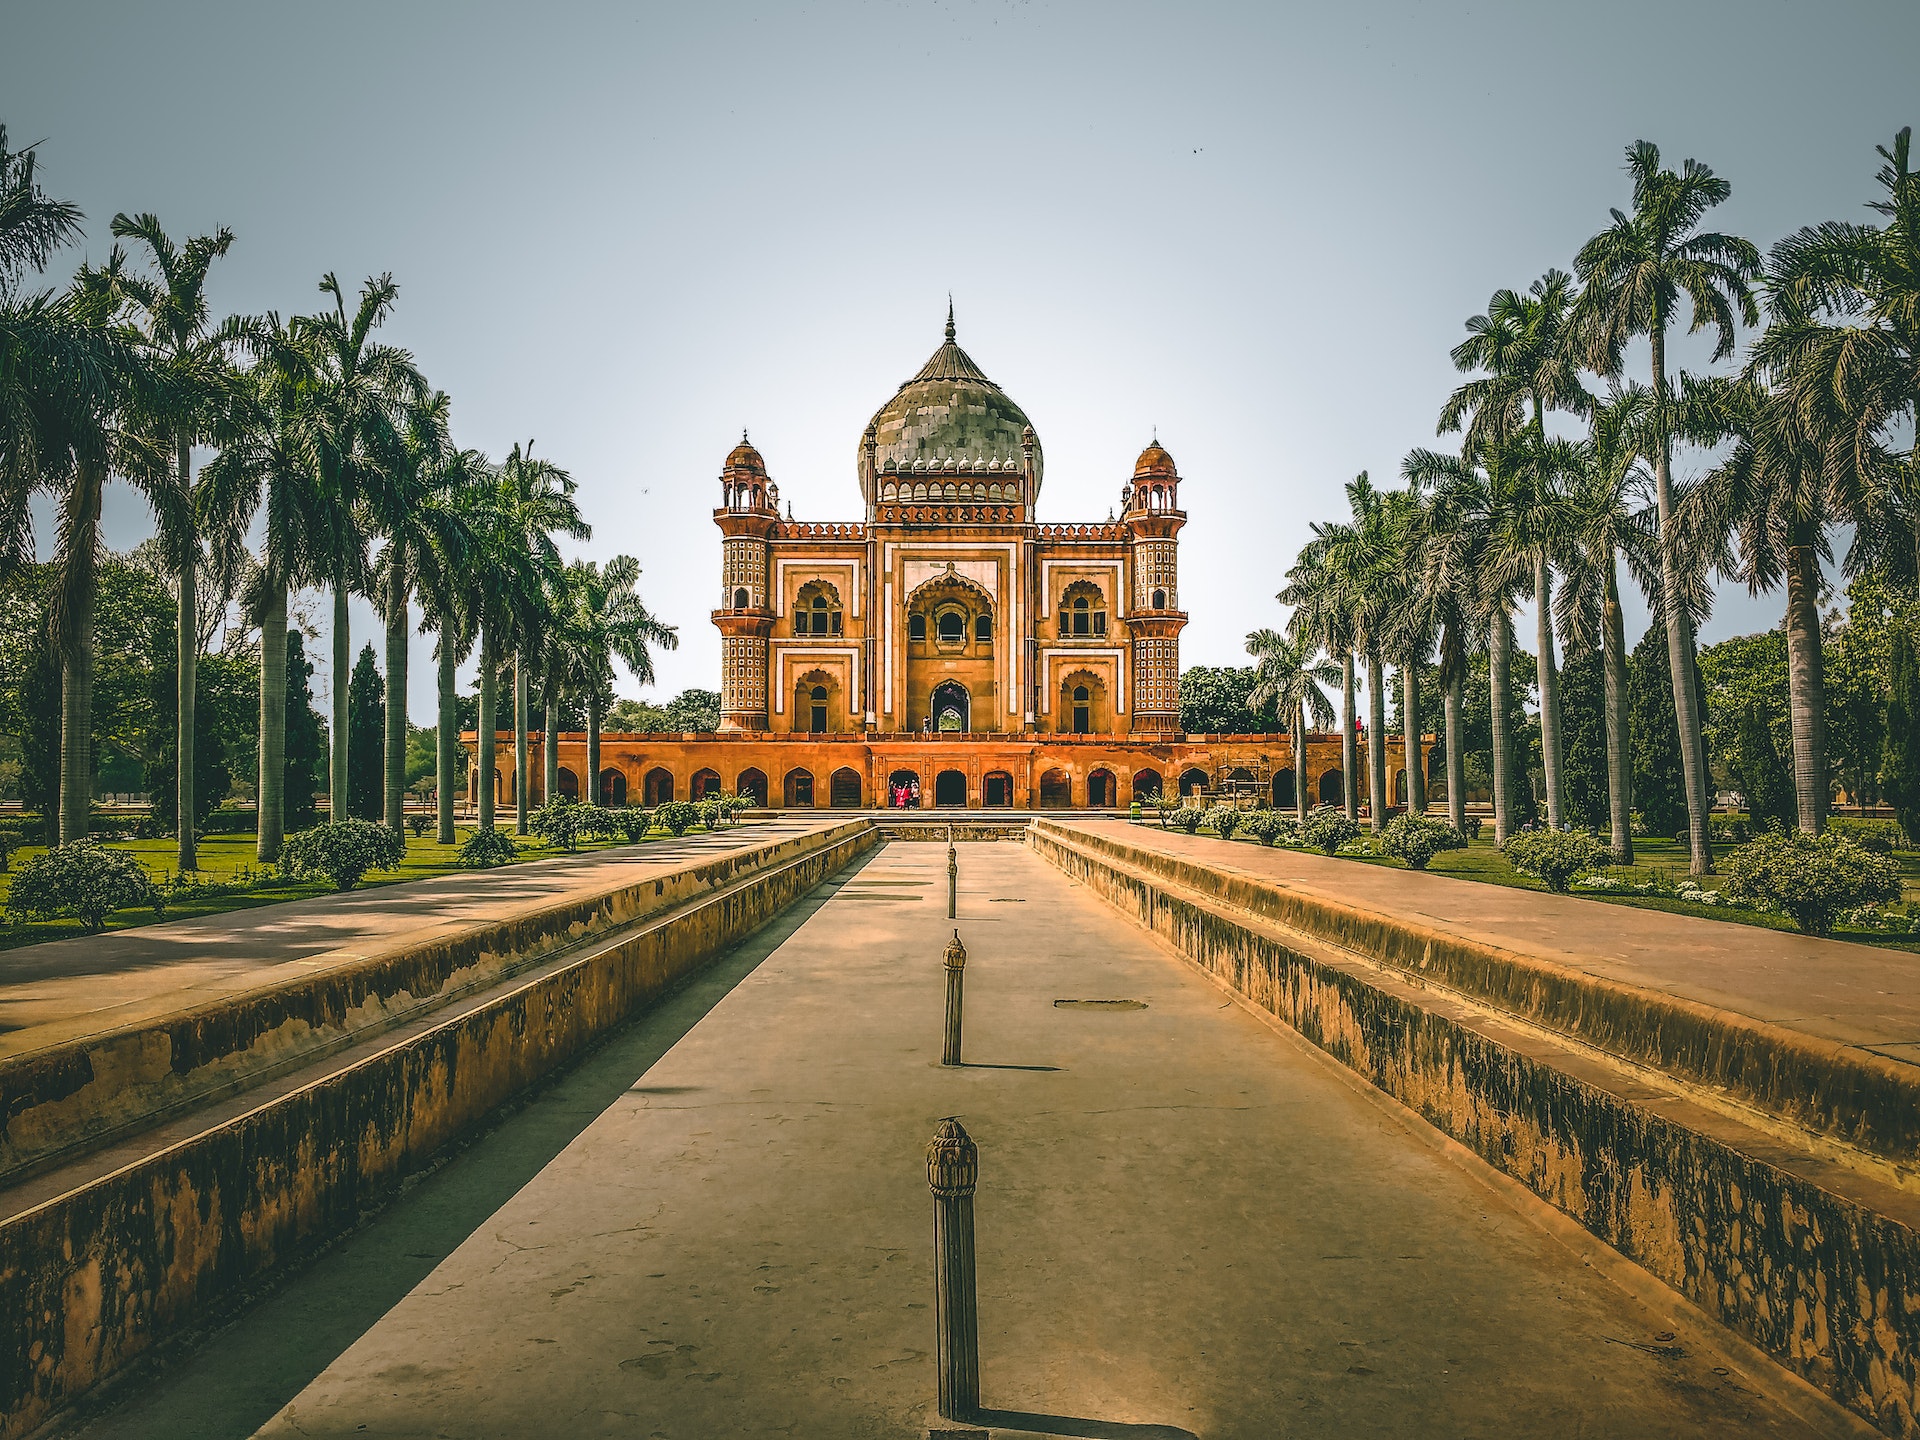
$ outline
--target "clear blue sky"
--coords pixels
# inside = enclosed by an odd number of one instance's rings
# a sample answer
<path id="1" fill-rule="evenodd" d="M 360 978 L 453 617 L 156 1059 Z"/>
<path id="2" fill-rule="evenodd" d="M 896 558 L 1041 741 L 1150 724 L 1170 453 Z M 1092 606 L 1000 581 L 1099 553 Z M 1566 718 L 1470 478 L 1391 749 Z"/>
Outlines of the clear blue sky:
<path id="1" fill-rule="evenodd" d="M 229 224 L 239 237 L 212 284 L 219 309 L 292 313 L 317 303 L 317 277 L 393 271 L 402 292 L 389 332 L 453 398 L 456 438 L 497 455 L 525 438 L 574 473 L 595 534 L 582 553 L 639 557 L 646 600 L 683 635 L 654 694 L 717 684 L 715 472 L 745 424 L 799 518 L 856 519 L 855 444 L 867 418 L 936 346 L 950 290 L 963 346 L 1028 410 L 1048 452 L 1044 520 L 1103 518 L 1155 424 L 1185 475 L 1185 663 L 1238 663 L 1245 631 L 1282 618 L 1272 596 L 1310 521 L 1340 514 L 1342 484 L 1361 468 L 1390 481 L 1457 379 L 1446 354 L 1492 291 L 1562 265 L 1627 197 L 1622 149 L 1640 136 L 1713 165 L 1734 187 L 1716 222 L 1766 245 L 1804 222 L 1863 215 L 1879 144 L 1919 117 L 1920 5 L 1739 3 L 1229 5 L 860 3 L 779 6 L 560 4 L 65 4 L 15 7 L 0 26 L 0 115 L 16 144 L 41 140 L 46 183 L 83 206 L 95 259 L 115 210 L 154 210 L 176 235 Z M 1781 602 L 1724 593 L 1707 639 L 1773 624 Z M 125 547 L 146 533 L 138 503 L 121 491 L 108 504 L 109 541 Z M 416 664 L 410 711 L 431 723 L 432 667 Z M 357 606 L 356 639 L 376 634 L 370 610 Z"/>

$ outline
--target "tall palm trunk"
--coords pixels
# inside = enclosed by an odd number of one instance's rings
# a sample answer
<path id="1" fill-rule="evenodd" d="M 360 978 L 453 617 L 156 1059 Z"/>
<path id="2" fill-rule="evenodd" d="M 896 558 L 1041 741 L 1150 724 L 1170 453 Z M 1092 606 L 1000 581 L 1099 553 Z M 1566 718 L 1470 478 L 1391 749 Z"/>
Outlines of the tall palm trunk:
<path id="1" fill-rule="evenodd" d="M 1348 820 L 1358 820 L 1358 798 L 1355 663 L 1351 649 L 1342 654 L 1342 710 L 1343 730 L 1341 750 L 1343 805 Z"/>
<path id="2" fill-rule="evenodd" d="M 1306 759 L 1307 755 L 1307 734 L 1306 709 L 1304 703 L 1297 707 L 1294 719 L 1294 752 L 1295 808 L 1298 822 L 1304 827 L 1308 808 L 1306 799 L 1307 785 Z"/>
<path id="3" fill-rule="evenodd" d="M 284 837 L 288 597 L 284 581 L 276 574 L 269 579 L 268 593 L 262 618 L 259 723 L 257 746 L 257 859 L 264 864 L 276 863 Z"/>
<path id="4" fill-rule="evenodd" d="M 386 626 L 385 791 L 384 816 L 386 825 L 397 834 L 404 834 L 405 781 L 408 734 L 409 609 L 407 596 L 408 582 L 405 547 L 398 538 L 390 542 Z"/>
<path id="5" fill-rule="evenodd" d="M 1549 826 L 1557 831 L 1563 824 L 1563 764 L 1562 733 L 1552 615 L 1552 578 L 1550 565 L 1544 553 L 1535 553 L 1535 594 L 1537 605 L 1538 680 L 1542 734 L 1542 750 Z"/>
<path id="6" fill-rule="evenodd" d="M 529 833 L 529 787 L 527 780 L 529 761 L 529 745 L 528 740 L 530 697 L 528 669 L 523 656 L 516 651 L 514 666 L 514 717 L 516 834 L 523 836 Z"/>
<path id="7" fill-rule="evenodd" d="M 343 577 L 336 576 L 333 587 L 331 714 L 329 793 L 329 821 L 340 822 L 349 818 L 348 770 L 349 686 L 351 666 L 349 601 L 347 583 Z"/>
<path id="8" fill-rule="evenodd" d="M 593 804 L 602 804 L 600 779 L 601 767 L 601 724 L 600 703 L 597 692 L 589 696 L 587 719 L 588 723 L 586 792 L 591 796 Z"/>
<path id="9" fill-rule="evenodd" d="M 545 703 L 543 721 L 543 782 L 542 803 L 551 803 L 560 796 L 559 773 L 559 717 L 557 696 L 549 694 Z"/>
<path id="10" fill-rule="evenodd" d="M 491 628 L 481 631 L 480 664 L 474 780 L 478 804 L 478 825 L 483 830 L 493 829 L 495 822 L 495 795 L 497 768 L 497 662 Z"/>
<path id="11" fill-rule="evenodd" d="M 1457 668 L 1450 668 L 1445 684 L 1443 698 L 1449 822 L 1455 830 L 1464 835 L 1466 826 L 1466 790 L 1464 756 L 1462 752 L 1461 721 L 1463 679 Z"/>
<path id="12" fill-rule="evenodd" d="M 1376 833 L 1384 829 L 1387 804 L 1386 777 L 1386 711 L 1383 664 L 1375 652 L 1366 656 L 1369 715 L 1367 748 L 1371 830 Z"/>
<path id="13" fill-rule="evenodd" d="M 1491 618 L 1489 646 L 1490 710 L 1495 832 L 1495 844 L 1503 845 L 1511 833 L 1512 738 L 1508 710 L 1511 692 L 1511 657 L 1512 635 L 1504 608 L 1496 608 Z"/>
<path id="14" fill-rule="evenodd" d="M 90 832 L 92 796 L 92 755 L 91 708 L 94 671 L 94 623 L 98 583 L 97 550 L 105 465 L 90 461 L 81 464 L 75 483 L 68 563 L 61 599 L 62 705 L 58 842 L 65 844 L 85 838 Z"/>
<path id="15" fill-rule="evenodd" d="M 195 766 L 198 637 L 197 618 L 197 554 L 190 547 L 177 576 L 177 772 L 176 776 L 177 832 L 176 868 L 182 872 L 197 871 Z M 191 496 L 191 461 L 189 444 L 182 439 L 177 446 L 178 482 L 183 495 Z"/>
<path id="16" fill-rule="evenodd" d="M 1670 438 L 1665 428 L 1668 396 L 1665 366 L 1664 315 L 1655 315 L 1650 331 L 1656 421 L 1661 427 L 1654 453 L 1655 485 L 1659 531 L 1658 544 L 1670 665 L 1689 817 L 1692 875 L 1712 873 L 1702 721 L 1699 711 L 1695 656 L 1691 626 L 1680 601 L 1679 566 L 1673 535 Z"/>
<path id="17" fill-rule="evenodd" d="M 1815 552 L 1804 530 L 1789 551 L 1787 571 L 1788 600 L 1785 621 L 1790 699 L 1789 709 L 1799 829 L 1815 835 L 1824 830 L 1829 797 L 1824 728 L 1824 668 L 1817 598 L 1819 577 Z"/>
<path id="18" fill-rule="evenodd" d="M 1632 792 L 1629 715 L 1629 677 L 1623 621 L 1614 557 L 1608 554 L 1603 622 L 1603 665 L 1605 685 L 1605 712 L 1612 853 L 1617 864 L 1628 865 L 1635 863 L 1631 832 Z"/>
<path id="19" fill-rule="evenodd" d="M 438 700 L 436 718 L 436 781 L 438 820 L 437 843 L 450 846 L 455 841 L 454 798 L 457 747 L 459 743 L 458 728 L 456 664 L 451 636 L 444 624 L 440 632 L 438 664 Z"/>
<path id="20" fill-rule="evenodd" d="M 1408 809 L 1411 814 L 1424 815 L 1428 804 L 1419 715 L 1420 703 L 1419 667 L 1416 661 L 1410 660 L 1402 665 L 1403 712 L 1403 743 L 1405 766 L 1408 779 Z"/>

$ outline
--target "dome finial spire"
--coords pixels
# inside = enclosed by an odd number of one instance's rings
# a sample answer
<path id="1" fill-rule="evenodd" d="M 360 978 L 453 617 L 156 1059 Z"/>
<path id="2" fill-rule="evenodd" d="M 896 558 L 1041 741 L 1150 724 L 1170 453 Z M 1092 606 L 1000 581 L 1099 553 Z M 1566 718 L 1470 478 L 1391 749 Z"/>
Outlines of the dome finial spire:
<path id="1" fill-rule="evenodd" d="M 954 342 L 956 337 L 953 301 L 950 291 L 949 298 L 949 309 L 945 329 L 945 340 L 950 343 Z"/>

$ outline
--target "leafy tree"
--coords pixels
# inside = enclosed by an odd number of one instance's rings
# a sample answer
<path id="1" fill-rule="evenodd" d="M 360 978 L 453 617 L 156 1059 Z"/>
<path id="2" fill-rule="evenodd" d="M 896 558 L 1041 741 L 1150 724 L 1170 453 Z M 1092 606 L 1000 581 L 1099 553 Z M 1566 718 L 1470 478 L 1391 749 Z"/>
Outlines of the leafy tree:
<path id="1" fill-rule="evenodd" d="M 1890 660 L 1891 692 L 1886 711 L 1885 757 L 1881 772 L 1881 786 L 1910 842 L 1920 842 L 1920 656 L 1906 625 L 1894 630 Z"/>
<path id="2" fill-rule="evenodd" d="M 1749 814 L 1756 829 L 1775 823 L 1790 825 L 1797 819 L 1797 807 L 1791 773 L 1784 762 L 1773 733 L 1774 727 L 1764 706 L 1757 701 L 1748 704 L 1741 717 L 1734 751 L 1731 757 L 1732 767 L 1746 798 Z"/>
<path id="3" fill-rule="evenodd" d="M 671 700 L 665 708 L 668 723 L 666 728 L 671 731 L 694 733 L 710 733 L 717 731 L 720 717 L 720 696 L 717 692 L 695 688 L 685 690 Z"/>
<path id="4" fill-rule="evenodd" d="M 312 704 L 311 679 L 315 666 L 304 655 L 304 637 L 298 629 L 284 631 L 286 670 L 284 682 L 284 744 L 282 768 L 283 823 L 290 832 L 310 828 L 318 817 L 316 798 L 324 784 L 328 744 L 325 723 Z"/>
<path id="5" fill-rule="evenodd" d="M 1750 710 L 1756 708 L 1770 732 L 1771 755 L 1790 753 L 1788 655 L 1786 640 L 1780 629 L 1734 637 L 1699 651 L 1699 672 L 1706 701 L 1704 729 L 1710 767 L 1717 782 L 1744 788 L 1741 777 L 1741 731 Z"/>
<path id="6" fill-rule="evenodd" d="M 375 820 L 382 818 L 384 799 L 385 687 L 371 643 L 366 643 L 354 667 L 348 688 L 348 802 L 350 819 Z"/>
<path id="7" fill-rule="evenodd" d="M 672 730 L 666 709 L 646 701 L 621 697 L 608 709 L 603 719 L 603 728 L 616 733 L 654 733 Z"/>
<path id="8" fill-rule="evenodd" d="M 245 658 L 217 655 L 205 657 L 192 667 L 201 699 L 191 708 L 196 732 L 190 752 L 199 776 L 190 788 L 175 785 L 175 771 L 180 759 L 175 722 L 180 712 L 173 693 L 180 668 L 156 665 L 153 674 L 153 731 L 146 777 L 155 819 L 170 829 L 199 829 L 230 792 L 235 776 L 247 774 L 245 760 L 251 753 L 249 703 L 258 686 L 256 664 Z M 191 827 L 179 827 L 175 803 L 181 794 L 190 795 L 196 808 Z"/>
<path id="9" fill-rule="evenodd" d="M 1183 672 L 1180 679 L 1181 729 L 1188 734 L 1241 734 L 1272 733 L 1280 728 L 1271 703 L 1259 708 L 1250 702 L 1259 680 L 1255 667 L 1213 667 L 1195 666 Z"/>
<path id="10" fill-rule="evenodd" d="M 1870 571 L 1855 578 L 1849 586 L 1845 614 L 1836 607 L 1825 622 L 1827 697 L 1826 725 L 1830 761 L 1847 794 L 1857 804 L 1876 802 L 1880 796 L 1878 780 L 1885 749 L 1890 657 L 1896 610 L 1894 597 L 1882 577 Z"/>

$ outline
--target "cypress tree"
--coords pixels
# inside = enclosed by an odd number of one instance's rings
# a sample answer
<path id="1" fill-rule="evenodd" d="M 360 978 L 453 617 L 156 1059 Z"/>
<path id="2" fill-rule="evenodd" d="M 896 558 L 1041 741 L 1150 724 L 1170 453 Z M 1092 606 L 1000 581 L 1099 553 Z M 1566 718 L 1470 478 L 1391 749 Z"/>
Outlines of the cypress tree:
<path id="1" fill-rule="evenodd" d="M 1909 842 L 1920 841 L 1920 660 L 1906 624 L 1893 626 L 1889 666 L 1889 700 L 1886 712 L 1886 734 L 1881 775 L 1881 790 L 1893 807 Z"/>
<path id="2" fill-rule="evenodd" d="M 353 668 L 348 691 L 348 786 L 348 817 L 378 821 L 385 813 L 385 688 L 372 643 L 366 644 Z"/>
<path id="3" fill-rule="evenodd" d="M 1678 727 L 1674 706 L 1667 638 L 1663 625 L 1652 625 L 1634 648 L 1629 661 L 1629 716 L 1635 805 L 1644 818 L 1649 835 L 1672 836 L 1686 827 L 1688 818 Z"/>
<path id="4" fill-rule="evenodd" d="M 1766 709 L 1755 701 L 1742 710 L 1736 735 L 1735 770 L 1747 801 L 1750 818 L 1756 832 L 1777 823 L 1789 829 L 1797 824 L 1797 799 L 1792 775 L 1774 740 Z"/>
<path id="5" fill-rule="evenodd" d="M 284 828 L 288 835 L 312 826 L 318 820 L 317 795 L 324 785 L 328 746 L 325 723 L 312 702 L 311 679 L 315 666 L 304 656 L 304 638 L 298 628 L 288 628 L 286 658 L 286 707 L 284 760 Z"/>
<path id="6" fill-rule="evenodd" d="M 1604 660 L 1597 648 L 1568 661 L 1560 673 L 1560 695 L 1565 756 L 1563 768 L 1566 814 L 1573 824 L 1604 833 L 1610 825 L 1610 801 L 1607 772 Z"/>

